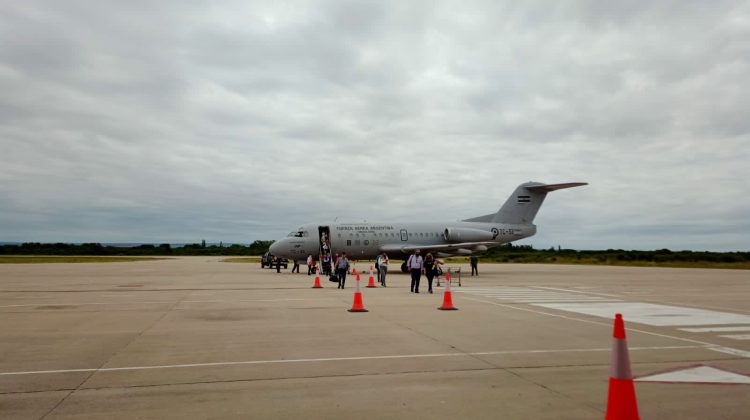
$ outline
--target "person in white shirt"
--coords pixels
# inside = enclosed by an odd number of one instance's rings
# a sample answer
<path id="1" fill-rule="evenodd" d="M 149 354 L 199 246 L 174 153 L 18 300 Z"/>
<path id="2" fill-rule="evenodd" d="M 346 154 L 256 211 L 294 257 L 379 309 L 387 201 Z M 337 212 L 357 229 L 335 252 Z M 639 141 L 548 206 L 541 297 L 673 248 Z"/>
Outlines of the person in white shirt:
<path id="1" fill-rule="evenodd" d="M 384 252 L 379 258 L 379 271 L 378 275 L 379 277 L 379 281 L 383 287 L 386 287 L 386 277 L 388 268 L 388 264 L 389 260 L 387 255 Z"/>
<path id="2" fill-rule="evenodd" d="M 424 261 L 420 254 L 420 250 L 416 249 L 414 254 L 411 255 L 407 261 L 407 267 L 410 271 L 411 275 L 411 292 L 415 293 L 419 293 L 419 285 L 421 276 L 424 266 Z"/>

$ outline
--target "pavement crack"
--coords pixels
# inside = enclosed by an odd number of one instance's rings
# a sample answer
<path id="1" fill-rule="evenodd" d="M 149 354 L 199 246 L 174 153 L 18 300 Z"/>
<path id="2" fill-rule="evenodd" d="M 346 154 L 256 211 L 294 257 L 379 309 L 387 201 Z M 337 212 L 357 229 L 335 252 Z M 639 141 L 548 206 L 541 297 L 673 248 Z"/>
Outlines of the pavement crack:
<path id="1" fill-rule="evenodd" d="M 87 382 L 114 358 L 125 350 L 146 332 L 155 326 L 159 322 L 187 297 L 184 294 L 180 299 L 176 300 L 164 313 L 137 334 L 125 345 L 119 350 L 115 352 L 95 370 L 89 373 L 80 383 L 77 387 L 71 390 L 56 404 L 52 408 L 39 418 L 39 420 L 43 420 L 50 414 L 53 412 L 78 390 L 85 389 L 84 387 Z"/>

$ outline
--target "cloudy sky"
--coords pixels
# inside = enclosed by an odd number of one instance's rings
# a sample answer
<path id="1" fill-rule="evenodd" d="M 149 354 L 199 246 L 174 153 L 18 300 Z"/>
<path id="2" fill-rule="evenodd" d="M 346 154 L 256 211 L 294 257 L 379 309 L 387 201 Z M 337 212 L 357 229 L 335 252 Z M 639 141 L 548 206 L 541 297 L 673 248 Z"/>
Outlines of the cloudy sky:
<path id="1" fill-rule="evenodd" d="M 7 1 L 0 9 L 0 241 L 131 242 L 243 242 L 278 238 L 302 223 L 329 220 L 455 220 L 495 212 L 517 185 L 525 181 L 556 182 L 585 181 L 590 186 L 551 193 L 536 219 L 540 233 L 522 243 L 583 249 L 635 249 L 750 250 L 750 3 L 739 1 L 383 1 L 101 1 Z"/>

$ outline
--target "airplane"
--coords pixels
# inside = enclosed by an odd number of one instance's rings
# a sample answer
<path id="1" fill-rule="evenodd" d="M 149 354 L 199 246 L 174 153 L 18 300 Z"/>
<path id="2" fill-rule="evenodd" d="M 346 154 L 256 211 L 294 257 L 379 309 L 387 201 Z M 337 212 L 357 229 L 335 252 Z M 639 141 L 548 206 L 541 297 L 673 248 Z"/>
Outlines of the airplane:
<path id="1" fill-rule="evenodd" d="M 533 221 L 547 194 L 557 190 L 587 185 L 583 182 L 552 184 L 545 184 L 537 182 L 528 182 L 519 185 L 498 211 L 494 213 L 453 222 L 398 222 L 316 223 L 305 224 L 270 246 L 269 250 L 273 255 L 305 262 L 308 255 L 313 255 L 317 261 L 319 255 L 345 252 L 350 259 L 369 260 L 384 252 L 392 259 L 405 259 L 418 248 L 424 253 L 431 252 L 439 258 L 455 256 L 465 256 L 484 251 L 492 247 L 533 236 L 537 229 Z"/>

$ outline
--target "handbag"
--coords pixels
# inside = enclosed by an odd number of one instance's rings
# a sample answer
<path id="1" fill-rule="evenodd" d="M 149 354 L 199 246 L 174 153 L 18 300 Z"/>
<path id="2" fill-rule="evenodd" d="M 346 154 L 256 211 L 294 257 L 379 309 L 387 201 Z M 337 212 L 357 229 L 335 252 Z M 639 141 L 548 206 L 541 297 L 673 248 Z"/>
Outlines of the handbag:
<path id="1" fill-rule="evenodd" d="M 339 281 L 338 277 L 336 276 L 331 275 L 329 278 L 330 283 L 331 282 L 335 282 L 338 283 Z"/>

